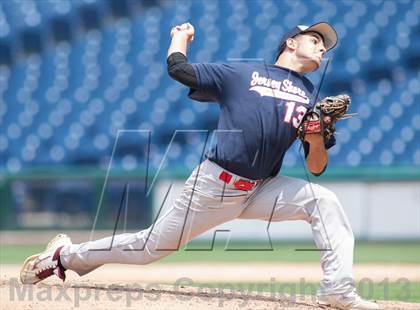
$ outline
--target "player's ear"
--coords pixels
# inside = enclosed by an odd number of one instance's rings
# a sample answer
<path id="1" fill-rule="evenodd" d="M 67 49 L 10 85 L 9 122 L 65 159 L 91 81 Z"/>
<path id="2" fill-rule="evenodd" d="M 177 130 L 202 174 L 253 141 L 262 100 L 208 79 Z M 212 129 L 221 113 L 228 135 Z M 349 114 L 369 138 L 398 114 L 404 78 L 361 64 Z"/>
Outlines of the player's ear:
<path id="1" fill-rule="evenodd" d="M 286 41 L 286 45 L 289 49 L 294 50 L 296 50 L 297 46 L 297 40 L 294 38 L 288 38 Z"/>

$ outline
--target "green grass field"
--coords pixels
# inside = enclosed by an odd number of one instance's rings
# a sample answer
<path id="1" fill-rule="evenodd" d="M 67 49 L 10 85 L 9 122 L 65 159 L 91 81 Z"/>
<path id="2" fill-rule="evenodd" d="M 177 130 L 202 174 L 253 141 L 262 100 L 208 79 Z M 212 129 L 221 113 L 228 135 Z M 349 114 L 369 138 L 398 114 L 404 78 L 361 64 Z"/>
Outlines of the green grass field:
<path id="1" fill-rule="evenodd" d="M 157 262 L 161 264 L 179 262 L 202 261 L 215 262 L 319 262 L 319 251 L 300 251 L 296 249 L 315 249 L 314 244 L 310 242 L 287 242 L 283 243 L 277 243 L 273 246 L 273 250 L 266 250 L 259 244 L 238 244 L 235 250 L 226 250 L 224 245 L 216 243 L 212 251 L 209 245 L 200 243 L 192 245 L 186 250 L 180 250 Z M 357 242 L 354 253 L 354 263 L 387 263 L 420 264 L 420 245 L 416 242 Z M 375 282 L 365 279 L 357 283 L 358 290 L 363 297 L 371 299 L 386 300 L 397 300 L 411 302 L 420 302 L 420 282 L 410 282 L 402 280 L 398 282 Z M 315 294 L 318 283 L 277 283 L 219 283 L 214 284 L 194 283 L 193 286 L 208 288 L 223 288 L 255 294 L 259 292 L 274 292 L 275 296 L 281 296 L 281 294 Z M 5 245 L 0 247 L 0 264 L 21 264 L 27 256 L 43 251 L 45 245 Z"/>
<path id="2" fill-rule="evenodd" d="M 172 262 L 204 261 L 233 262 L 245 262 L 249 261 L 260 262 L 319 262 L 319 251 L 299 251 L 299 249 L 315 249 L 314 243 L 308 242 L 286 242 L 282 243 L 274 244 L 272 250 L 261 246 L 261 244 L 253 244 L 247 243 L 239 244 L 232 250 L 225 250 L 225 245 L 215 244 L 213 250 L 210 250 L 210 245 L 202 243 L 190 246 L 187 250 L 182 249 L 161 260 L 159 263 Z M 415 242 L 358 242 L 355 247 L 354 254 L 354 263 L 405 263 L 420 264 L 420 245 Z M 43 250 L 46 245 L 4 245 L 0 247 L 0 263 L 17 264 L 22 263 L 27 256 L 37 253 Z"/>
<path id="3" fill-rule="evenodd" d="M 162 263 L 167 262 L 190 261 L 210 261 L 243 262 L 251 261 L 262 262 L 319 262 L 320 256 L 319 251 L 312 251 L 316 248 L 314 243 L 308 242 L 286 242 L 282 243 L 274 244 L 271 251 L 267 247 L 263 248 L 258 244 L 239 244 L 236 250 L 225 250 L 225 246 L 216 244 L 212 251 L 195 251 L 200 245 L 196 247 L 192 246 L 190 250 L 180 250 L 163 259 Z M 378 242 L 374 243 L 368 242 L 360 242 L 356 244 L 354 251 L 354 263 L 420 263 L 420 246 L 415 242 L 397 242 L 393 243 L 387 242 Z M 250 249 L 260 249 L 258 250 L 248 250 Z M 201 248 L 205 248 L 201 244 Z"/>

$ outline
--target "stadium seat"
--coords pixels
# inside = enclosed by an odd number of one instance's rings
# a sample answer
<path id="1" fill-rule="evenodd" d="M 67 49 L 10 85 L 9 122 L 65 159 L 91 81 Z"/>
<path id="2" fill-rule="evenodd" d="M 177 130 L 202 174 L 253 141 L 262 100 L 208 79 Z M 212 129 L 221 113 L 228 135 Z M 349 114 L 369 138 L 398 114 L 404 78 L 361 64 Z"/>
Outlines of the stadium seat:
<path id="1" fill-rule="evenodd" d="M 321 92 L 322 96 L 347 91 L 352 97 L 351 112 L 357 112 L 358 116 L 338 124 L 337 135 L 338 144 L 330 150 L 331 166 L 363 167 L 373 165 L 386 166 L 399 164 L 419 166 L 420 152 L 414 141 L 419 140 L 420 118 L 416 105 L 419 100 L 420 87 L 418 65 L 420 5 L 418 1 L 366 1 L 362 2 L 292 1 L 168 1 L 145 3 L 131 1 L 126 8 L 99 1 L 52 1 L 4 1 L 0 3 L 0 45 L 13 52 L 9 63 L 0 64 L 0 156 L 5 158 L 3 168 L 11 173 L 33 166 L 53 164 L 70 165 L 84 162 L 97 163 L 105 156 L 110 156 L 117 136 L 127 130 L 153 130 L 152 154 L 158 154 L 152 164 L 157 167 L 167 147 L 168 140 L 177 129 L 215 129 L 217 125 L 218 105 L 193 102 L 186 97 L 188 90 L 169 78 L 166 72 L 166 56 L 170 30 L 173 25 L 188 21 L 196 25 L 196 39 L 190 47 L 188 57 L 191 62 L 273 61 L 281 34 L 294 23 L 312 23 L 322 19 L 333 23 L 341 39 L 333 54 Z M 202 155 L 196 145 L 182 138 L 175 143 L 169 158 L 176 165 L 192 167 Z M 126 134 L 123 144 L 126 150 L 112 160 L 128 171 L 138 166 L 140 161 L 132 154 L 138 141 L 135 135 Z M 296 144 L 283 160 L 286 167 L 301 166 L 300 149 Z M 309 77 L 318 82 L 322 75 L 318 72 Z M 73 32 L 66 34 L 65 25 L 69 25 Z M 53 26 L 61 23 L 59 31 Z M 31 38 L 38 42 L 34 48 Z"/>

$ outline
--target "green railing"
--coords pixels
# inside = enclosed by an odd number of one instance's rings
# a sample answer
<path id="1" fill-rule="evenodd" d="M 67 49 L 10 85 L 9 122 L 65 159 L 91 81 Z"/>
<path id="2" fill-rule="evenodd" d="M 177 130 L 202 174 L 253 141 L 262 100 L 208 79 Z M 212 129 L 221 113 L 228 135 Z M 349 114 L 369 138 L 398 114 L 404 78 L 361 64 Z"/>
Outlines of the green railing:
<path id="1" fill-rule="evenodd" d="M 360 167 L 340 167 L 328 168 L 322 176 L 314 178 L 324 181 L 337 180 L 386 181 L 419 180 L 420 176 L 420 166 L 400 166 L 382 167 L 378 166 Z M 10 173 L 0 172 L 0 183 L 13 179 L 42 178 L 99 178 L 104 179 L 108 172 L 104 169 L 100 169 L 90 166 L 77 166 L 73 167 L 67 166 L 56 166 L 52 167 L 46 167 L 28 168 L 17 173 Z M 131 177 L 145 178 L 146 172 L 144 169 L 127 171 L 127 170 L 113 168 L 109 172 L 109 177 L 118 178 Z M 159 173 L 159 177 L 172 178 L 187 178 L 191 171 L 184 168 L 175 167 L 169 170 L 167 169 Z M 302 168 L 283 168 L 279 174 L 283 175 L 302 178 L 307 178 L 307 172 Z M 150 180 L 157 172 L 152 170 L 147 173 Z"/>

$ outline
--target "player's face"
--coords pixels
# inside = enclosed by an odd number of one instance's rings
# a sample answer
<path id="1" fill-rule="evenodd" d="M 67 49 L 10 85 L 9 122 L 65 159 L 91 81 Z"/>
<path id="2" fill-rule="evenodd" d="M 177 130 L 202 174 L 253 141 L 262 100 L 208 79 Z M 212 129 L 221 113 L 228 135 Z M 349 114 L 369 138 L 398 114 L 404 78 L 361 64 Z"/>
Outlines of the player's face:
<path id="1" fill-rule="evenodd" d="M 307 32 L 309 33 L 302 34 L 296 37 L 297 45 L 296 52 L 295 54 L 298 60 L 303 64 L 305 72 L 311 72 L 319 68 L 326 50 L 322 37 L 318 33 L 314 32 Z"/>

